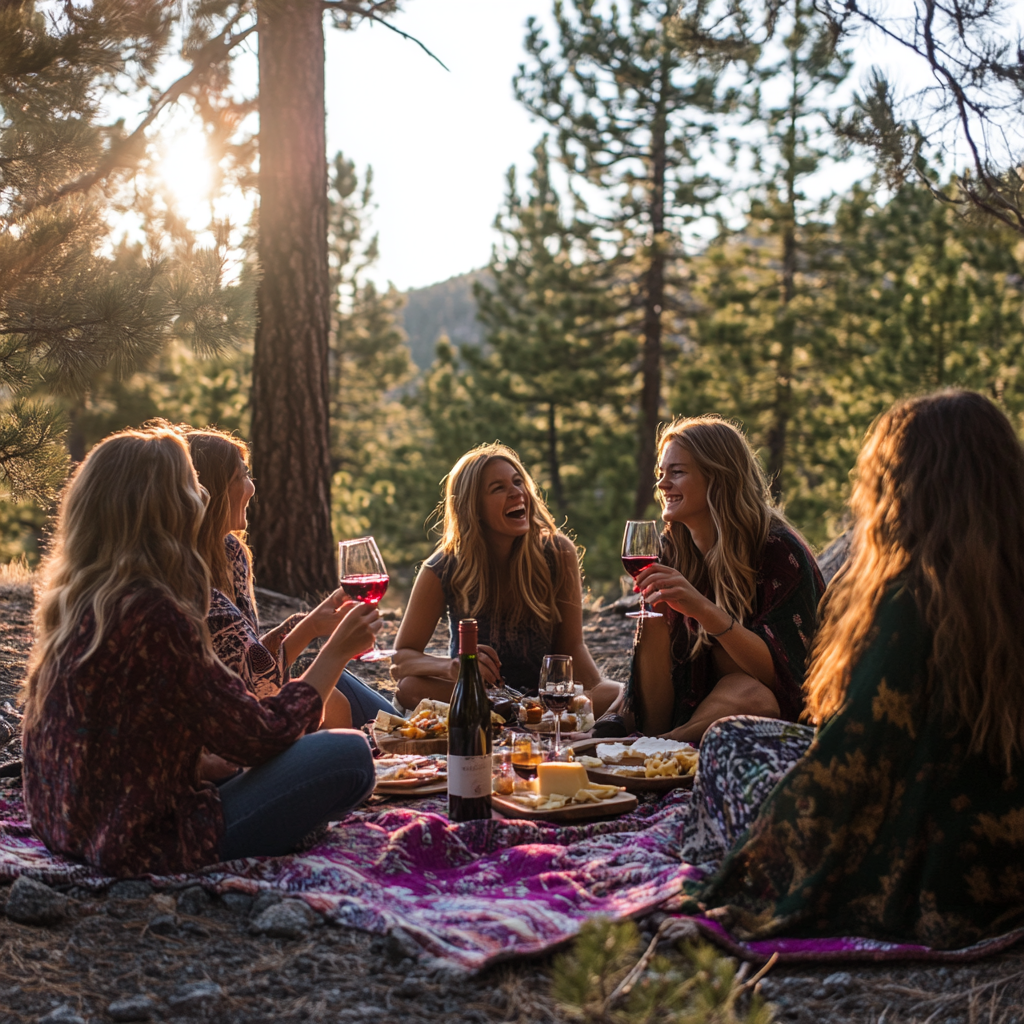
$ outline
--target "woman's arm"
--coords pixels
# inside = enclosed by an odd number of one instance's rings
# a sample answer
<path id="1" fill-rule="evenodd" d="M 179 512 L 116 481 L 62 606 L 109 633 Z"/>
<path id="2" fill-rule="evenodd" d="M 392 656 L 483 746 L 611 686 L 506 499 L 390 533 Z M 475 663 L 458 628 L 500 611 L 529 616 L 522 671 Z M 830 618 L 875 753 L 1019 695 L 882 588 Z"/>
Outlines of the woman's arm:
<path id="1" fill-rule="evenodd" d="M 559 590 L 555 598 L 561 619 L 556 628 L 553 644 L 553 653 L 568 655 L 573 658 L 574 680 L 584 686 L 585 690 L 591 690 L 601 682 L 601 674 L 584 640 L 583 633 L 582 598 L 582 581 L 575 546 L 566 538 L 558 537 L 556 541 L 559 570 Z"/>
<path id="2" fill-rule="evenodd" d="M 665 603 L 677 611 L 694 619 L 710 634 L 715 634 L 725 653 L 732 661 L 738 671 L 743 672 L 771 688 L 775 680 L 775 667 L 768 646 L 762 638 L 733 619 L 731 615 L 697 591 L 683 575 L 671 567 L 658 563 L 644 569 L 637 577 L 637 586 L 646 601 L 652 604 Z"/>

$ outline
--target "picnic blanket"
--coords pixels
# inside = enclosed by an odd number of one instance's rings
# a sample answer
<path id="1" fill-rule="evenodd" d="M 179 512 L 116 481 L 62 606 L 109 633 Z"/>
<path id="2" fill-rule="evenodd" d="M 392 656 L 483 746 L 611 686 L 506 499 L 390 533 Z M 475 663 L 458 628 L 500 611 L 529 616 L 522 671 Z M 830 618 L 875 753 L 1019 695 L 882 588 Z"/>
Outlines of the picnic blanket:
<path id="1" fill-rule="evenodd" d="M 387 804 L 363 809 L 332 828 L 310 850 L 285 857 L 245 859 L 213 866 L 192 875 L 146 876 L 158 890 L 199 884 L 213 893 L 276 891 L 302 899 L 331 922 L 382 934 L 398 928 L 428 955 L 467 970 L 477 970 L 497 961 L 543 952 L 572 938 L 587 919 L 600 915 L 615 919 L 642 916 L 659 908 L 671 912 L 681 897 L 682 881 L 700 879 L 701 869 L 680 861 L 680 833 L 691 794 L 676 790 L 660 800 L 642 804 L 631 815 L 575 827 L 497 820 L 452 825 L 441 812 L 442 800 Z M 1001 949 L 1022 937 L 1019 932 L 963 950 L 941 952 L 862 939 L 795 940 L 781 939 L 739 944 L 713 921 L 690 917 L 703 935 L 743 958 L 760 962 L 776 951 L 786 960 L 911 959 L 968 960 Z M 0 789 L 0 878 L 10 880 L 23 874 L 53 885 L 68 884 L 101 891 L 113 881 L 87 866 L 53 855 L 30 832 L 18 787 Z"/>

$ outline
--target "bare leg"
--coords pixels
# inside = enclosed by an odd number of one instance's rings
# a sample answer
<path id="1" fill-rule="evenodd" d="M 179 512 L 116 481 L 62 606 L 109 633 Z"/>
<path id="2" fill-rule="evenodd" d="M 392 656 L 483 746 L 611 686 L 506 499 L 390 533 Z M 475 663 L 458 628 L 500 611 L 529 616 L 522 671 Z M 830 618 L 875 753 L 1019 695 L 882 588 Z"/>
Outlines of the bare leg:
<path id="1" fill-rule="evenodd" d="M 777 719 L 781 712 L 773 692 L 751 676 L 738 672 L 723 676 L 704 700 L 697 706 L 691 719 L 685 724 L 666 734 L 669 738 L 698 745 L 708 727 L 714 722 L 722 718 L 734 715 L 751 715 Z"/>
<path id="2" fill-rule="evenodd" d="M 593 711 L 595 718 L 599 718 L 606 713 L 613 710 L 621 703 L 624 692 L 623 684 L 609 680 L 604 680 L 585 693 L 590 699 L 593 705 Z"/>
<path id="3" fill-rule="evenodd" d="M 324 708 L 324 718 L 320 729 L 332 729 L 336 728 L 351 729 L 353 725 L 351 706 L 347 698 L 336 690 L 333 690 L 326 701 Z"/>
<path id="4" fill-rule="evenodd" d="M 423 699 L 430 699 L 446 702 L 450 702 L 454 688 L 454 681 L 434 677 L 406 676 L 399 681 L 396 692 L 397 699 L 404 708 L 411 710 Z"/>
<path id="5" fill-rule="evenodd" d="M 666 619 L 645 619 L 634 665 L 635 698 L 645 733 L 658 736 L 671 728 L 674 700 L 670 640 L 670 634 Z"/>

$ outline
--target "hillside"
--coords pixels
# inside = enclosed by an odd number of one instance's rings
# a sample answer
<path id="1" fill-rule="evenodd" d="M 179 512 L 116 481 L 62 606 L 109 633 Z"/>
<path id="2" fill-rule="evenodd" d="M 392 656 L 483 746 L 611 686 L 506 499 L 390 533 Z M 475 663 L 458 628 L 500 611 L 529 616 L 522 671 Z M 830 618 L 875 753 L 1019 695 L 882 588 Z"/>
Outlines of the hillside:
<path id="1" fill-rule="evenodd" d="M 488 272 L 484 270 L 475 270 L 423 288 L 412 289 L 405 293 L 406 302 L 400 321 L 407 335 L 412 358 L 418 367 L 425 369 L 433 362 L 436 340 L 442 334 L 446 334 L 456 344 L 480 344 L 482 340 L 482 329 L 476 318 L 476 303 L 473 296 L 473 284 Z"/>

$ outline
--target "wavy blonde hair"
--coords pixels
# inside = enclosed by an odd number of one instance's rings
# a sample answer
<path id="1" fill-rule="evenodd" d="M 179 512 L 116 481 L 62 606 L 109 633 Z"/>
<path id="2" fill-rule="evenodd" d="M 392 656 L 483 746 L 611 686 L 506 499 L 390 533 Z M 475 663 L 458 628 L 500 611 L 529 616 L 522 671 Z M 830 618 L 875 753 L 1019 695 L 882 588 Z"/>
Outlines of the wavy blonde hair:
<path id="1" fill-rule="evenodd" d="M 766 477 L 747 439 L 738 428 L 715 413 L 690 418 L 678 417 L 660 430 L 658 441 L 659 462 L 669 444 L 676 442 L 688 452 L 707 481 L 707 501 L 716 532 L 715 542 L 706 554 L 700 553 L 687 527 L 681 523 L 667 523 L 663 533 L 663 561 L 680 571 L 699 590 L 712 592 L 715 603 L 742 624 L 754 609 L 758 568 L 771 528 L 787 522 L 771 500 Z M 711 643 L 701 625 L 691 651 L 691 657 Z M 658 499 L 664 508 L 664 495 L 658 490 Z"/>
<path id="2" fill-rule="evenodd" d="M 1024 601 L 1024 450 L 1005 415 L 988 399 L 971 391 L 949 390 L 900 402 L 876 421 L 859 456 L 850 504 L 855 518 L 851 560 L 831 586 L 813 645 L 806 683 L 806 715 L 818 724 L 838 712 L 844 703 L 853 667 L 872 639 L 875 616 L 886 592 L 900 579 L 915 600 L 933 636 L 927 691 L 936 695 L 951 731 L 967 725 L 971 752 L 984 752 L 996 763 L 1003 762 L 1009 772 L 1014 756 L 1024 752 L 1024 638 L 1019 623 Z"/>
<path id="3" fill-rule="evenodd" d="M 479 445 L 460 458 L 445 479 L 444 497 L 435 514 L 443 527 L 437 551 L 454 559 L 450 586 L 457 602 L 467 615 L 476 617 L 485 606 L 496 626 L 514 628 L 532 617 L 552 626 L 562 619 L 557 605 L 559 559 L 555 557 L 556 577 L 553 581 L 545 551 L 551 545 L 565 544 L 572 548 L 572 541 L 559 531 L 532 478 L 512 449 L 499 443 Z M 522 478 L 529 497 L 530 528 L 528 534 L 513 541 L 508 577 L 499 577 L 488 551 L 480 517 L 483 475 L 487 465 L 497 458 L 508 462 Z"/>
<path id="4" fill-rule="evenodd" d="M 251 605 L 255 608 L 251 552 L 246 541 L 246 531 L 233 531 L 229 529 L 231 509 L 229 488 L 239 472 L 239 466 L 249 467 L 250 454 L 246 443 L 227 432 L 213 428 L 197 429 L 188 428 L 184 433 L 200 483 L 209 493 L 209 502 L 198 536 L 198 551 L 209 566 L 213 585 L 234 601 L 237 597 L 224 543 L 227 534 L 232 532 L 239 542 L 250 569 L 248 576 L 248 595 Z"/>
<path id="5" fill-rule="evenodd" d="M 126 595 L 133 587 L 155 588 L 166 593 L 198 630 L 210 659 L 214 658 L 205 621 L 210 597 L 210 572 L 195 548 L 206 504 L 183 437 L 168 426 L 124 431 L 102 440 L 78 467 L 63 491 L 51 545 L 40 571 L 39 593 L 34 616 L 35 639 L 24 689 L 26 727 L 37 721 L 59 659 L 91 611 L 96 621 L 90 643 L 76 664 L 83 663 L 96 652 L 114 622 L 132 602 Z"/>

